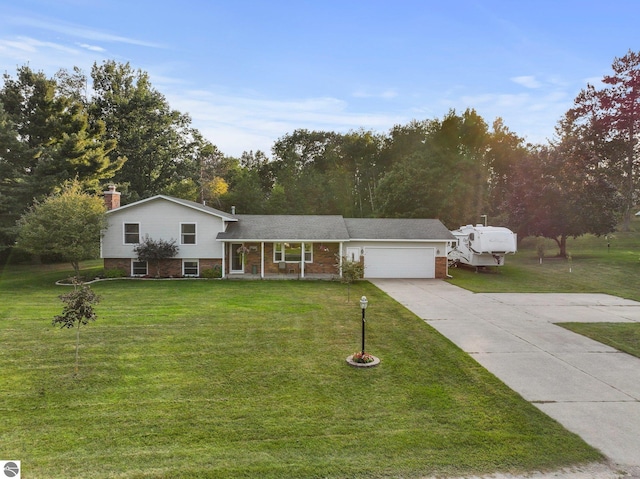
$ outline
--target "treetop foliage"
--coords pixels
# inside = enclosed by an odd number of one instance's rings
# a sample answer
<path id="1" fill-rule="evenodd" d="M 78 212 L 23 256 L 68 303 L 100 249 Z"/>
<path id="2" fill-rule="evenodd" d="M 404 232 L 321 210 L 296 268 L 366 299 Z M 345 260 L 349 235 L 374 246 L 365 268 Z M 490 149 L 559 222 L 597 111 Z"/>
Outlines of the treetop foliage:
<path id="1" fill-rule="evenodd" d="M 248 151 L 239 158 L 227 157 L 192 127 L 189 115 L 172 109 L 163 95 L 152 86 L 148 73 L 114 61 L 94 65 L 89 79 L 81 70 L 61 71 L 53 79 L 21 66 L 15 78 L 5 73 L 0 95 L 0 247 L 14 245 L 17 219 L 37 200 L 42 200 L 65 181 L 76 177 L 85 191 L 96 192 L 110 183 L 118 184 L 123 204 L 161 193 L 201 202 L 247 214 L 340 214 L 347 217 L 429 217 L 441 219 L 450 229 L 479 221 L 486 214 L 492 223 L 511 227 L 522 235 L 533 234 L 559 239 L 589 232 L 599 234 L 612 229 L 621 214 L 627 224 L 639 197 L 640 54 L 631 51 L 613 61 L 613 73 L 604 77 L 601 89 L 588 84 L 557 124 L 557 138 L 545 145 L 529 145 L 498 118 L 489 123 L 471 108 L 463 112 L 449 111 L 443 118 L 409 121 L 382 133 L 362 129 L 343 133 L 297 129 L 275 140 L 271 152 Z"/>

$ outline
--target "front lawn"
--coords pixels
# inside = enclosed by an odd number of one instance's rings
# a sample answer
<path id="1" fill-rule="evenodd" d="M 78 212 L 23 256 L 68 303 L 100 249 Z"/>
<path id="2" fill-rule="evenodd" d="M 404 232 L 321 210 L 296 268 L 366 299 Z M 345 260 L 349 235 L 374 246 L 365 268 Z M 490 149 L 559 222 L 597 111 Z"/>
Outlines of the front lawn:
<path id="1" fill-rule="evenodd" d="M 629 232 L 618 232 L 608 237 L 598 237 L 591 235 L 567 239 L 567 248 L 571 256 L 570 260 L 557 257 L 558 249 L 552 240 L 545 240 L 545 256 L 540 264 L 537 252 L 538 239 L 529 237 L 522 240 L 515 255 L 506 255 L 505 266 L 492 268 L 488 272 L 477 273 L 471 268 L 451 268 L 449 272 L 453 278 L 449 281 L 458 286 L 477 292 L 570 292 L 605 293 L 640 301 L 640 291 L 637 280 L 640 276 L 640 218 L 634 218 Z"/>
<path id="2" fill-rule="evenodd" d="M 558 325 L 577 333 L 612 347 L 618 350 L 640 358 L 640 323 L 558 323 Z"/>
<path id="3" fill-rule="evenodd" d="M 21 460 L 25 478 L 42 478 L 341 478 L 412 477 L 548 470 L 601 459 L 600 454 L 519 397 L 433 329 L 366 281 L 352 286 L 351 302 L 346 303 L 346 286 L 330 282 L 272 281 L 107 281 L 91 286 L 101 297 L 98 321 L 81 330 L 80 377 L 73 377 L 74 332 L 53 328 L 50 319 L 62 309 L 56 297 L 67 289 L 52 284 L 61 272 L 35 272 L 30 267 L 9 267 L 0 276 L 0 418 L 0 458 Z M 363 294 L 370 300 L 367 315 L 367 350 L 383 360 L 376 368 L 360 369 L 347 366 L 345 358 L 360 347 L 360 310 L 356 300 Z"/>

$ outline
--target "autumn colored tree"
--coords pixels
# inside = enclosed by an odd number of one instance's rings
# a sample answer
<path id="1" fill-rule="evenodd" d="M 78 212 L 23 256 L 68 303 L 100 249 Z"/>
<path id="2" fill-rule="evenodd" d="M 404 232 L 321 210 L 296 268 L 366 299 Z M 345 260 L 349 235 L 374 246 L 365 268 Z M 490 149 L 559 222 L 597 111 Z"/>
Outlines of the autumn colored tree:
<path id="1" fill-rule="evenodd" d="M 590 233 L 597 235 L 604 235 L 614 230 L 618 219 L 616 212 L 620 204 L 620 198 L 615 188 L 609 181 L 605 173 L 593 165 L 592 158 L 577 138 L 565 137 L 558 143 L 532 149 L 528 155 L 519 162 L 512 176 L 508 201 L 509 209 L 509 226 L 517 232 L 519 236 L 540 236 L 552 239 L 557 243 L 560 257 L 567 257 L 566 243 L 569 236 L 574 238 Z"/>
<path id="2" fill-rule="evenodd" d="M 582 126 L 585 141 L 591 143 L 591 153 L 599 157 L 599 161 L 606 167 L 609 180 L 616 186 L 624 201 L 622 205 L 623 229 L 628 230 L 633 212 L 633 208 L 637 201 L 640 176 L 640 155 L 638 137 L 640 133 L 640 53 L 629 50 L 627 54 L 614 60 L 612 66 L 613 74 L 604 76 L 602 80 L 604 87 L 599 89 L 589 84 L 575 99 L 574 106 L 568 114 L 571 122 Z"/>

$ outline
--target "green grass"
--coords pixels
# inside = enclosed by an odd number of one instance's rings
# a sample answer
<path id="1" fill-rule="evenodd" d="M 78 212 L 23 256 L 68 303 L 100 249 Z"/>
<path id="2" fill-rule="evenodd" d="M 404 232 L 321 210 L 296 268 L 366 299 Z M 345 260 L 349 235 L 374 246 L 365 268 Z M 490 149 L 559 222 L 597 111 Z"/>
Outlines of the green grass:
<path id="1" fill-rule="evenodd" d="M 527 238 L 523 240 L 518 253 L 507 257 L 505 266 L 481 274 L 463 267 L 450 269 L 451 283 L 475 292 L 566 292 L 605 293 L 633 300 L 640 301 L 640 290 L 638 286 L 640 278 L 640 218 L 634 218 L 630 232 L 617 232 L 609 238 L 588 235 L 568 240 L 568 251 L 571 255 L 571 260 L 555 258 L 557 247 L 553 241 L 545 240 L 547 258 L 540 263 L 536 250 L 537 238 Z M 640 357 L 640 323 L 564 323 L 559 325 L 624 352 Z"/>
<path id="2" fill-rule="evenodd" d="M 367 350 L 383 360 L 377 368 L 355 369 L 344 360 L 360 346 L 360 311 L 354 299 L 346 303 L 346 286 L 329 282 L 266 281 L 108 281 L 91 286 L 101 297 L 98 320 L 81 331 L 80 376 L 73 377 L 74 332 L 53 328 L 50 319 L 62 309 L 57 297 L 66 289 L 52 284 L 64 274 L 52 267 L 47 270 L 15 265 L 0 273 L 0 458 L 21 460 L 25 478 L 355 478 L 444 476 L 546 470 L 602 459 L 600 454 L 514 393 L 420 319 L 365 281 L 352 286 L 351 298 L 368 295 Z"/>
<path id="3" fill-rule="evenodd" d="M 618 350 L 640 358 L 640 323 L 561 323 L 558 325 L 575 332 L 581 334 L 602 343 L 610 346 Z"/>
<path id="4" fill-rule="evenodd" d="M 546 255 L 541 265 L 536 252 L 536 238 L 525 238 L 520 244 L 518 253 L 506 257 L 505 266 L 483 273 L 477 273 L 473 270 L 465 268 L 452 268 L 448 271 L 453 278 L 449 282 L 475 292 L 574 292 L 605 293 L 640 301 L 640 291 L 638 287 L 640 276 L 640 219 L 633 220 L 631 232 L 616 232 L 611 239 L 609 248 L 605 238 L 588 235 L 567 241 L 567 249 L 571 256 L 571 261 L 554 257 L 558 251 L 554 241 L 546 240 Z"/>

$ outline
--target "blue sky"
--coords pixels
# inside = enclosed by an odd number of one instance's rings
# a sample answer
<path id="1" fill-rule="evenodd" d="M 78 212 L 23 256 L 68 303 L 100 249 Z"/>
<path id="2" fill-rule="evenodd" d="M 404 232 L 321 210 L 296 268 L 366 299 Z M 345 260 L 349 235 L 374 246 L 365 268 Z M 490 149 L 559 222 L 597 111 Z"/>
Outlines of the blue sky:
<path id="1" fill-rule="evenodd" d="M 89 75 L 92 63 L 111 59 L 148 72 L 154 87 L 164 94 L 172 107 L 191 116 L 195 126 L 227 155 L 239 156 L 243 151 L 260 149 L 268 153 L 276 139 L 299 128 L 345 132 L 362 128 L 384 134 L 394 125 L 416 120 L 440 118 L 452 109 L 474 108 L 490 124 L 499 116 L 512 131 L 536 144 L 552 137 L 557 122 L 587 82 L 596 83 L 608 72 L 614 58 L 640 49 L 638 23 L 640 4 L 637 0 L 556 0 L 552 1 L 460 0 L 454 2 L 423 0 L 269 0 L 259 1 L 237 0 L 127 0 L 0 0 L 0 71 L 14 75 L 18 66 L 26 64 L 51 76 L 60 68 L 80 67 Z"/>

